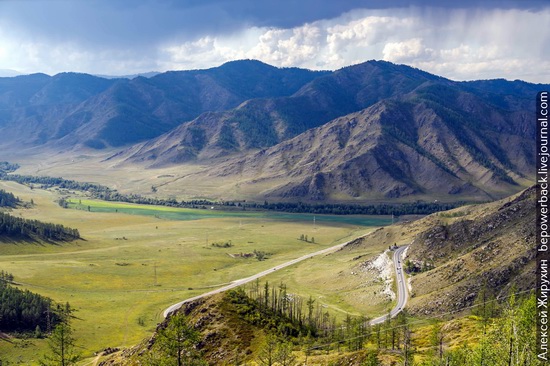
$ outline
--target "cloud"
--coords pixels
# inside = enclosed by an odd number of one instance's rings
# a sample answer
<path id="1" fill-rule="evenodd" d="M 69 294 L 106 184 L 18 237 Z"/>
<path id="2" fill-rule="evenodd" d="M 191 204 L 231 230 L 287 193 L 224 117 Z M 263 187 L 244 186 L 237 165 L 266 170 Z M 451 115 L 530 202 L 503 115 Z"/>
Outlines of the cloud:
<path id="1" fill-rule="evenodd" d="M 166 39 L 175 38 L 191 41 L 208 35 L 213 36 L 230 33 L 249 27 L 267 27 L 290 28 L 320 19 L 327 19 L 336 17 L 343 13 L 363 6 L 364 2 L 360 0 L 327 1 L 321 4 L 318 0 L 285 0 L 271 1 L 241 0 L 113 0 L 0 0 L 0 25 L 5 25 L 26 38 L 30 38 L 60 42 L 76 42 L 90 48 L 163 43 Z"/>
<path id="2" fill-rule="evenodd" d="M 5 1 L 0 1 L 0 68 L 13 69 L 26 72 L 39 71 L 50 73 L 73 71 L 104 74 L 128 74 L 140 72 L 214 67 L 231 60 L 248 58 L 257 59 L 276 66 L 285 67 L 293 66 L 314 69 L 335 69 L 373 59 L 380 59 L 411 65 L 439 75 L 459 80 L 500 77 L 550 83 L 550 28 L 550 8 L 535 1 L 521 1 L 526 9 L 520 8 L 515 1 L 501 2 L 505 8 L 472 7 L 476 2 L 467 0 L 460 9 L 435 7 L 408 7 L 400 2 L 393 2 L 401 8 L 386 9 L 382 0 L 371 3 L 378 9 L 358 9 L 360 1 L 328 2 L 325 7 L 312 0 L 257 3 L 250 0 L 156 1 L 149 0 L 106 2 L 62 1 L 33 1 L 37 6 L 24 14 L 14 12 L 15 6 L 5 7 Z M 48 5 L 59 25 L 50 30 L 44 16 L 47 9 Z M 74 16 L 76 10 L 71 10 L 69 4 L 79 4 L 78 11 L 90 13 L 88 17 Z M 306 6 L 311 10 L 305 18 L 299 14 Z M 415 2 L 420 5 L 433 3 L 427 0 Z M 496 4 L 490 1 L 482 4 Z"/>
<path id="3" fill-rule="evenodd" d="M 432 49 L 425 46 L 422 39 L 418 38 L 415 38 L 400 42 L 390 42 L 385 44 L 383 51 L 383 59 L 391 62 L 412 64 L 420 60 L 431 59 L 436 52 Z"/>
<path id="4" fill-rule="evenodd" d="M 304 64 L 318 56 L 323 40 L 325 31 L 315 25 L 308 24 L 289 30 L 273 29 L 267 30 L 260 36 L 257 44 L 250 50 L 246 52 L 246 57 L 261 59 L 267 62 L 276 64 L 286 67 Z"/>
<path id="5" fill-rule="evenodd" d="M 417 31 L 422 38 L 413 38 L 397 42 L 389 42 L 384 46 L 383 59 L 398 63 L 406 63 L 434 73 L 460 80 L 503 77 L 511 79 L 521 79 L 537 82 L 550 82 L 549 61 L 550 51 L 545 45 L 550 44 L 550 33 L 546 25 L 550 24 L 550 13 L 548 9 L 537 12 L 518 10 L 502 10 L 468 12 L 464 11 L 457 11 L 439 18 L 444 25 L 435 28 L 438 33 Z"/>
<path id="6" fill-rule="evenodd" d="M 254 58 L 278 66 L 295 66 L 316 69 L 334 69 L 371 59 L 382 59 L 397 63 L 403 63 L 451 78 L 461 80 L 502 77 L 512 79 L 524 79 L 535 82 L 550 82 L 549 54 L 550 32 L 546 25 L 550 24 L 550 8 L 537 11 L 490 9 L 465 9 L 447 10 L 435 9 L 395 9 L 391 12 L 358 10 L 333 19 L 316 21 L 292 28 L 249 28 L 228 36 L 208 37 L 174 46 L 166 47 L 164 51 L 170 60 L 167 64 L 180 69 L 210 66 L 238 58 Z"/>

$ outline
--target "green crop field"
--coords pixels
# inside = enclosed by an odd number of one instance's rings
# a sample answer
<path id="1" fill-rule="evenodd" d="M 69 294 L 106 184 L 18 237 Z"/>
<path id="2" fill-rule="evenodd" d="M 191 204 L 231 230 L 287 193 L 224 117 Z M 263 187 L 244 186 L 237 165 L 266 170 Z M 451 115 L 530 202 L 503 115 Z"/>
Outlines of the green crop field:
<path id="1" fill-rule="evenodd" d="M 35 189 L 9 182 L 0 182 L 0 188 L 11 192 L 28 202 L 32 199 L 36 205 L 30 208 L 20 208 L 10 213 L 21 217 L 57 223 L 78 229 L 84 239 L 75 242 L 58 244 L 34 243 L 0 243 L 0 269 L 13 273 L 22 288 L 48 296 L 61 303 L 69 302 L 76 310 L 73 325 L 83 355 L 89 357 L 107 347 L 128 347 L 136 344 L 151 334 L 162 316 L 163 310 L 172 304 L 234 280 L 249 276 L 278 264 L 350 239 L 371 231 L 373 226 L 388 224 L 389 218 L 320 216 L 306 214 L 262 213 L 181 209 L 96 201 L 73 197 L 69 208 L 63 209 L 56 203 L 60 192 Z M 0 340 L 0 353 L 8 360 L 34 364 L 45 350 L 45 340 L 10 339 L 10 342 Z M 267 256 L 264 261 L 240 256 L 255 251 L 264 252 Z M 302 234 L 315 238 L 315 243 L 307 243 L 298 239 Z M 295 267 L 290 267 L 283 273 L 288 273 Z"/>

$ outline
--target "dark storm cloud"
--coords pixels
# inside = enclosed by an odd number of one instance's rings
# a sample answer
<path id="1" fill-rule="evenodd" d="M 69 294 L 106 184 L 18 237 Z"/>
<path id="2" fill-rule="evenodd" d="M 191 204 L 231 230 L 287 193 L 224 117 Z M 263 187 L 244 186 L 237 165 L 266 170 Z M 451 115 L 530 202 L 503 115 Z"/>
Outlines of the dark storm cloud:
<path id="1" fill-rule="evenodd" d="M 290 28 L 321 19 L 333 18 L 351 10 L 361 8 L 379 9 L 415 6 L 464 7 L 536 8 L 544 5 L 547 1 L 535 0 L 512 1 L 492 0 L 479 1 L 465 0 L 458 2 L 435 0 L 412 1 L 398 0 L 391 1 L 377 0 L 366 1 L 354 0 L 326 1 L 312 0 L 290 0 L 268 1 L 246 0 L 189 0 L 185 1 L 165 0 L 158 1 L 148 0 L 88 1 L 80 0 L 0 0 L 0 24 L 7 24 L 15 31 L 20 32 L 36 39 L 50 38 L 56 41 L 75 41 L 90 47 L 97 43 L 103 45 L 146 45 L 172 38 L 190 39 L 207 34 L 221 34 L 252 26 Z"/>
<path id="2" fill-rule="evenodd" d="M 8 25 L 13 30 L 37 39 L 50 38 L 60 42 L 74 40 L 90 46 L 97 42 L 103 45 L 123 44 L 127 45 L 152 43 L 169 38 L 189 39 L 206 34 L 218 34 L 227 33 L 250 26 L 259 26 L 290 27 L 323 18 L 329 18 L 364 5 L 365 1 L 330 1 L 320 6 L 318 1 L 307 0 L 297 1 L 257 1 L 245 0 L 231 1 L 223 0 L 201 1 L 162 1 L 140 0 L 109 1 L 55 0 L 48 1 L 34 0 L 10 1 L 0 0 L 0 24 Z"/>

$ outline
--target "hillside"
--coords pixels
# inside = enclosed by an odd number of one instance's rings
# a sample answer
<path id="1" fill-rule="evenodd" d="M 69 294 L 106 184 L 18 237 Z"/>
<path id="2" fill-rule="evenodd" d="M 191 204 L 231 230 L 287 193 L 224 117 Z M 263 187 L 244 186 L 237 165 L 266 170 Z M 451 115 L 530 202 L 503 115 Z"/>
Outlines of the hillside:
<path id="1" fill-rule="evenodd" d="M 65 148 L 84 146 L 98 149 L 110 146 L 122 146 L 155 137 L 207 111 L 219 111 L 233 108 L 248 99 L 289 95 L 297 91 L 301 86 L 324 73 L 293 68 L 280 69 L 255 61 L 234 61 L 213 69 L 165 72 L 149 78 L 139 77 L 132 79 L 107 79 L 85 74 L 64 73 L 53 76 L 39 74 L 0 79 L 0 144 L 13 147 L 23 144 L 27 147 L 46 145 Z"/>
<path id="2" fill-rule="evenodd" d="M 370 61 L 345 68 L 312 80 L 291 96 L 275 98 L 264 98 L 248 100 L 232 110 L 216 113 L 206 113 L 158 138 L 135 146 L 121 153 L 129 162 L 144 162 L 150 166 L 156 167 L 212 158 L 234 153 L 267 148 L 294 137 L 312 128 L 319 127 L 332 120 L 367 108 L 383 100 L 400 101 L 411 93 L 418 97 L 428 98 L 445 110 L 444 120 L 454 118 L 453 124 L 464 123 L 459 118 L 473 120 L 470 125 L 475 125 L 488 119 L 492 121 L 491 125 L 498 130 L 500 121 L 495 119 L 500 118 L 503 113 L 510 113 L 525 126 L 526 113 L 534 111 L 533 97 L 536 93 L 536 86 L 532 84 L 500 80 L 463 83 L 455 82 L 406 66 L 379 61 Z M 420 102 L 407 97 L 409 103 L 416 104 Z M 532 131 L 523 131 L 530 139 Z M 449 113 L 460 114 L 450 117 Z"/>
<path id="3" fill-rule="evenodd" d="M 255 189 L 257 197 L 270 200 L 303 201 L 350 200 L 384 200 L 415 197 L 430 200 L 436 199 L 450 201 L 466 200 L 485 201 L 506 196 L 521 189 L 532 176 L 534 165 L 534 129 L 526 110 L 510 111 L 495 108 L 472 94 L 452 87 L 429 83 L 402 97 L 381 101 L 366 109 L 344 116 L 266 149 L 211 165 L 196 181 L 217 181 L 236 182 L 240 190 Z M 174 159 L 180 154 L 193 157 L 192 151 L 171 147 L 166 153 Z M 156 163 L 164 160 L 164 155 L 154 155 L 149 158 Z M 187 184 L 185 180 L 174 185 Z M 146 154 L 142 149 L 139 154 Z"/>
<path id="4" fill-rule="evenodd" d="M 153 166 L 160 166 L 223 156 L 228 154 L 270 147 L 315 127 L 321 126 L 335 118 L 366 108 L 385 98 L 396 97 L 406 94 L 425 82 L 439 80 L 444 84 L 449 81 L 407 66 L 378 61 L 370 61 L 357 65 L 348 67 L 319 77 L 306 84 L 294 94 L 287 97 L 254 99 L 246 101 L 234 109 L 224 112 L 203 114 L 191 122 L 182 125 L 159 138 L 134 146 L 121 154 L 128 162 L 145 162 Z"/>
<path id="5" fill-rule="evenodd" d="M 448 216 L 456 217 L 446 223 L 445 219 L 435 224 L 414 239 L 406 257 L 420 268 L 426 263 L 436 268 L 414 275 L 411 281 L 412 289 L 411 311 L 424 314 L 440 313 L 448 310 L 458 311 L 473 304 L 476 297 L 485 288 L 488 294 L 498 298 L 507 294 L 512 286 L 518 291 L 533 289 L 535 285 L 535 209 L 536 191 L 533 187 L 510 199 L 478 207 L 457 209 L 449 212 Z"/>
<path id="6" fill-rule="evenodd" d="M 440 213 L 436 213 L 416 221 L 403 223 L 382 228 L 352 244 L 357 248 L 368 248 L 374 244 L 396 245 L 409 245 L 405 258 L 405 265 L 410 271 L 411 298 L 407 306 L 411 313 L 432 316 L 453 311 L 462 311 L 472 305 L 481 291 L 487 291 L 488 296 L 501 297 L 506 295 L 513 286 L 519 292 L 535 288 L 535 207 L 536 193 L 535 188 L 531 187 L 514 196 L 487 204 L 471 205 Z"/>
<path id="7" fill-rule="evenodd" d="M 152 168 L 198 163 L 206 167 L 192 183 L 201 186 L 201 181 L 224 182 L 224 192 L 236 191 L 249 192 L 255 199 L 313 201 L 415 199 L 462 200 L 485 201 L 508 196 L 530 184 L 534 167 L 534 127 L 530 120 L 534 107 L 532 98 L 537 88 L 532 84 L 500 80 L 457 83 L 406 66 L 370 61 L 322 76 L 308 83 L 292 96 L 249 100 L 231 111 L 206 113 L 155 139 L 136 145 L 109 158 L 107 162 L 122 165 L 136 164 Z M 171 184 L 171 192 L 190 182 L 186 179 L 180 181 Z M 225 199 L 236 198 L 221 195 Z"/>
<path id="8" fill-rule="evenodd" d="M 352 277 L 365 269 L 365 256 L 372 251 L 373 246 L 410 245 L 404 264 L 411 270 L 412 297 L 407 306 L 408 313 L 415 316 L 414 320 L 404 313 L 389 322 L 370 328 L 355 328 L 357 317 L 347 318 L 346 324 L 352 324 L 331 335 L 334 326 L 307 335 L 299 326 L 307 326 L 306 311 L 299 316 L 304 321 L 291 325 L 286 318 L 279 318 L 263 305 L 268 300 L 277 304 L 276 296 L 286 292 L 286 286 L 280 285 L 265 298 L 262 284 L 259 289 L 248 289 L 248 293 L 258 295 L 258 303 L 245 299 L 245 291 L 231 291 L 188 303 L 179 311 L 200 335 L 195 348 L 210 364 L 221 364 L 257 362 L 266 349 L 270 335 L 286 334 L 277 340 L 278 347 L 290 340 L 294 356 L 313 364 L 325 364 L 327 360 L 340 365 L 362 365 L 373 353 L 382 366 L 402 362 L 407 347 L 414 349 L 415 361 L 441 358 L 434 350 L 440 347 L 450 365 L 475 364 L 473 360 L 484 352 L 487 360 L 498 360 L 509 353 L 508 344 L 511 338 L 520 347 L 533 347 L 534 322 L 520 320 L 534 317 L 534 297 L 524 294 L 534 287 L 534 211 L 535 191 L 534 186 L 515 196 L 488 204 L 469 206 L 429 216 L 413 222 L 406 222 L 382 228 L 352 242 L 326 259 L 353 267 Z M 131 365 L 154 355 L 159 356 L 160 333 L 172 324 L 170 318 L 158 326 L 155 334 L 140 345 L 126 350 L 114 356 L 107 356 L 103 365 Z M 471 317 L 469 308 L 479 303 L 483 292 L 488 299 L 497 298 L 499 302 L 490 302 L 492 314 Z M 517 354 L 529 364 L 536 364 L 534 348 L 527 348 Z M 504 322 L 512 322 L 517 325 L 515 333 L 508 335 L 501 327 Z M 359 285 L 353 296 L 366 297 L 373 290 Z M 481 335 L 477 330 L 483 323 L 483 316 L 491 318 L 486 334 Z M 350 251 L 364 254 L 342 261 L 342 255 Z M 492 352 L 483 351 L 481 342 L 493 341 Z M 481 309 L 478 305 L 471 312 L 480 315 Z M 517 294 L 514 300 L 508 297 L 512 290 Z M 349 268 L 339 273 L 338 278 L 349 272 Z M 288 304 L 293 304 L 297 296 L 292 295 Z M 440 315 L 454 313 L 441 321 Z M 322 306 L 330 313 L 334 307 Z M 321 324 L 336 324 L 326 320 Z M 319 284 L 327 279 L 320 276 Z M 324 345 L 317 349 L 316 344 Z"/>

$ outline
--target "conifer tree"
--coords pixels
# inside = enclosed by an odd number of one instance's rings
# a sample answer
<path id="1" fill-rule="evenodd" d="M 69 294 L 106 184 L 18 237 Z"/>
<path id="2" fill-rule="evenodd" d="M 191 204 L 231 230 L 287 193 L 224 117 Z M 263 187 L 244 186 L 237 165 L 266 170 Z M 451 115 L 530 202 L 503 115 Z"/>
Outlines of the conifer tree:
<path id="1" fill-rule="evenodd" d="M 64 313 L 63 319 L 60 323 L 56 325 L 48 339 L 48 346 L 51 354 L 45 355 L 43 359 L 39 361 L 41 366 L 69 366 L 74 365 L 80 360 L 80 355 L 77 351 L 75 341 L 69 319 L 70 315 L 69 313 Z"/>
<path id="2" fill-rule="evenodd" d="M 180 313 L 176 313 L 169 321 L 167 325 L 159 330 L 155 346 L 161 353 L 165 355 L 169 364 L 174 364 L 178 366 L 187 365 L 200 365 L 204 363 L 194 346 L 200 341 L 200 333 L 188 324 L 185 314 Z"/>

